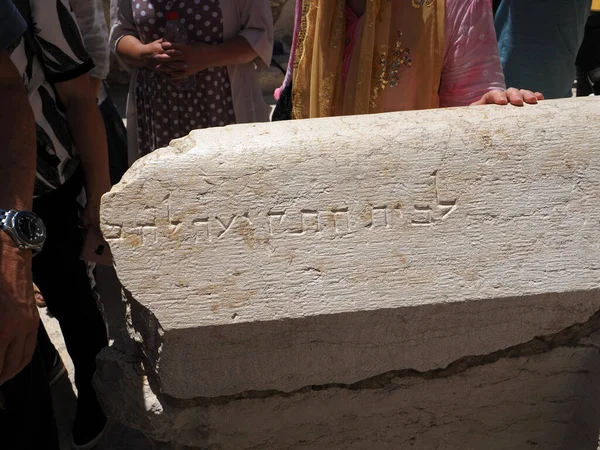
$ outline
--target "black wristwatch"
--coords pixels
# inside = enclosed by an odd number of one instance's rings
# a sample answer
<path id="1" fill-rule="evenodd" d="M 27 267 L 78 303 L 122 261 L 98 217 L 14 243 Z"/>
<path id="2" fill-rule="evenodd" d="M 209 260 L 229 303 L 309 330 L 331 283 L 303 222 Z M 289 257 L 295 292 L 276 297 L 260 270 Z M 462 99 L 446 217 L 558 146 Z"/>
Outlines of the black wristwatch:
<path id="1" fill-rule="evenodd" d="M 42 250 L 46 237 L 46 229 L 42 221 L 38 216 L 31 212 L 22 210 L 6 210 L 0 209 L 0 230 L 6 231 L 12 238 L 19 249 L 31 249 L 34 254 Z"/>

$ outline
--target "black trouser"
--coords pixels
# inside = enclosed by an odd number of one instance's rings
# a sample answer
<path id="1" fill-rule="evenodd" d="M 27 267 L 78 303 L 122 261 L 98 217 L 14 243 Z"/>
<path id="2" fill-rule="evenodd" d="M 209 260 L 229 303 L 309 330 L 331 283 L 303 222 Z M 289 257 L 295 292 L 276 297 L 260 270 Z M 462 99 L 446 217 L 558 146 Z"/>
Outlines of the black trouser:
<path id="1" fill-rule="evenodd" d="M 75 381 L 79 394 L 93 394 L 92 378 L 96 368 L 96 355 L 108 344 L 105 325 L 88 278 L 86 263 L 79 258 L 84 238 L 83 233 L 79 226 L 79 205 L 76 199 L 82 188 L 82 176 L 78 173 L 57 190 L 34 200 L 33 210 L 43 221 L 47 229 L 47 238 L 42 252 L 33 258 L 33 277 L 42 294 L 50 312 L 59 322 L 68 352 L 75 366 Z"/>
<path id="2" fill-rule="evenodd" d="M 4 450 L 59 450 L 58 435 L 53 412 L 51 397 L 40 347 L 38 346 L 31 363 L 26 367 L 15 377 L 0 387 L 0 392 L 4 409 L 0 409 L 0 447 Z"/>

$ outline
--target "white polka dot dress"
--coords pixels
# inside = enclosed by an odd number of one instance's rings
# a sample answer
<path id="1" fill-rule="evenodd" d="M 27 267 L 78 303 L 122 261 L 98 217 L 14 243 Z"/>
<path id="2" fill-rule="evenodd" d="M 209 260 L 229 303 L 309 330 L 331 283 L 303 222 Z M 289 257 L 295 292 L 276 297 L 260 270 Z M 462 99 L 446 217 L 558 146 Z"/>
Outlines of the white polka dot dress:
<path id="1" fill-rule="evenodd" d="M 135 90 L 138 120 L 138 142 L 140 154 L 144 155 L 158 148 L 166 146 L 173 139 L 185 136 L 194 129 L 222 126 L 235 123 L 230 81 L 227 69 L 223 67 L 206 69 L 198 74 L 196 88 L 189 91 L 181 91 L 158 74 L 148 69 L 140 69 L 136 82 Z M 218 0 L 188 0 L 175 2 L 166 0 L 131 0 L 134 19 L 140 39 L 144 44 L 163 38 L 167 11 L 178 11 L 181 22 L 186 26 L 189 40 L 212 45 L 220 44 L 223 39 L 222 15 Z"/>

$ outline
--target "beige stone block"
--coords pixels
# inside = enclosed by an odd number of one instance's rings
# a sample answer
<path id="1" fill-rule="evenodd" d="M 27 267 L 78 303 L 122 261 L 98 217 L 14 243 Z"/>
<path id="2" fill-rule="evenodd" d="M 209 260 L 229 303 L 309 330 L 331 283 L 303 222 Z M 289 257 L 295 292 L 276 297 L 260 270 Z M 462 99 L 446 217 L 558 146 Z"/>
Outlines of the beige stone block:
<path id="1" fill-rule="evenodd" d="M 236 126 L 196 131 L 137 162 L 103 200 L 102 227 L 114 255 L 117 273 L 128 295 L 130 333 L 138 351 L 113 348 L 100 359 L 99 386 L 108 412 L 160 441 L 204 448 L 409 448 L 455 448 L 463 440 L 473 449 L 494 441 L 490 448 L 527 448 L 527 441 L 540 442 L 541 448 L 562 448 L 563 437 L 576 435 L 569 418 L 580 413 L 584 433 L 593 433 L 595 405 L 582 399 L 598 369 L 596 342 L 588 337 L 597 329 L 600 306 L 600 101 L 595 98 L 544 102 L 524 108 L 491 106 Z"/>
<path id="2" fill-rule="evenodd" d="M 598 289 L 599 246 L 600 102 L 586 99 L 521 108 L 481 107 L 241 126 L 197 131 L 138 162 L 103 201 L 103 228 L 114 254 L 118 274 L 124 286 L 157 322 L 162 333 L 149 339 L 162 349 L 155 368 L 165 393 L 180 398 L 231 394 L 250 389 L 294 390 L 304 385 L 332 381 L 349 383 L 403 366 L 423 370 L 445 366 L 464 354 L 481 354 L 513 345 L 587 319 L 599 307 L 599 297 L 575 294 L 565 309 L 563 299 L 549 295 Z M 447 331 L 426 320 L 431 310 L 453 303 L 456 314 L 446 316 Z M 485 327 L 488 336 L 475 331 Z"/>

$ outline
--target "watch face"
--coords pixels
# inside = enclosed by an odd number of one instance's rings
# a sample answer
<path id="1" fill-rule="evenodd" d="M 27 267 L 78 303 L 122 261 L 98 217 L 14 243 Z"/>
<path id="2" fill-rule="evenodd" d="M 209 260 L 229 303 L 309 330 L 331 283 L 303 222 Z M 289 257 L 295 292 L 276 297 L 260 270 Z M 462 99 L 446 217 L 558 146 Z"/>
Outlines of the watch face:
<path id="1" fill-rule="evenodd" d="M 45 228 L 41 220 L 35 215 L 29 212 L 21 211 L 16 216 L 14 220 L 14 226 L 20 237 L 30 245 L 38 245 L 44 242 L 46 234 Z"/>

